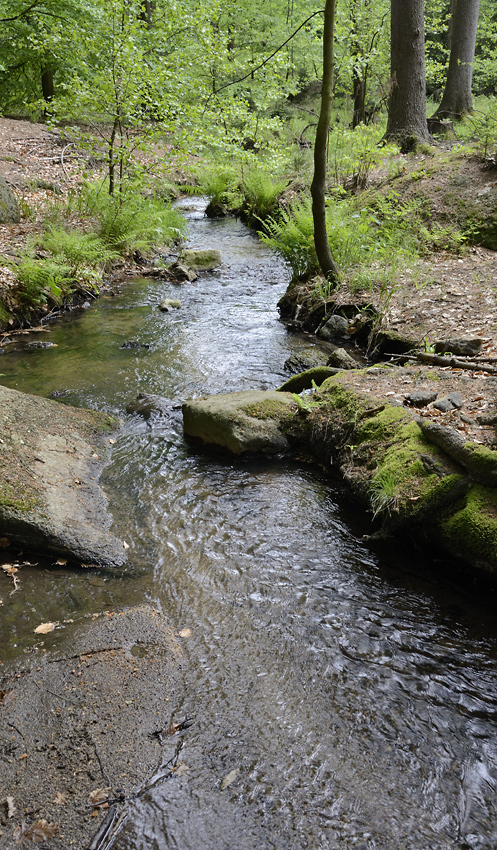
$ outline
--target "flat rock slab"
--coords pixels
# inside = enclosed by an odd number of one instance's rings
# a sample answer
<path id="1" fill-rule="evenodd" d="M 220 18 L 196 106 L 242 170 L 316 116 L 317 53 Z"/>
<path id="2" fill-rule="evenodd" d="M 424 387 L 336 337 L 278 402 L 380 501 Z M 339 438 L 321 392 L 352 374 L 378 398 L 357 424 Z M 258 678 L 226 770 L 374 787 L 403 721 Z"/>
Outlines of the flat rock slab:
<path id="1" fill-rule="evenodd" d="M 181 698 L 180 679 L 181 647 L 160 613 L 145 605 L 120 613 L 105 613 L 69 634 L 57 630 L 45 636 L 33 652 L 23 656 L 22 666 L 3 669 L 0 678 L 0 737 L 4 744 L 0 782 L 0 801 L 4 809 L 0 826 L 0 850 L 12 850 L 19 833 L 24 834 L 26 846 L 33 847 L 30 830 L 37 821 L 45 820 L 55 833 L 43 846 L 55 850 L 87 848 L 100 825 L 112 812 L 125 814 L 127 802 L 145 791 L 157 768 L 173 756 L 181 734 L 170 729 L 172 715 Z M 109 798 L 109 806 L 93 807 L 91 794 L 101 789 L 101 803 Z M 12 816 L 6 818 L 8 797 Z M 163 729 L 163 735 L 153 735 Z"/>
<path id="2" fill-rule="evenodd" d="M 185 434 L 200 439 L 205 443 L 219 446 L 237 454 L 248 452 L 261 452 L 265 454 L 273 454 L 285 451 L 290 447 L 283 429 L 284 422 L 295 413 L 297 405 L 295 399 L 291 393 L 275 391 L 246 391 L 242 392 L 215 395 L 187 401 L 182 407 Z"/>
<path id="3" fill-rule="evenodd" d="M 104 495 L 98 483 L 105 459 L 104 443 L 116 426 L 116 422 L 106 415 L 94 411 L 72 408 L 57 402 L 30 395 L 0 386 L 0 536 L 40 553 L 50 553 L 91 565 L 120 566 L 126 559 L 125 545 L 110 532 L 111 520 Z"/>

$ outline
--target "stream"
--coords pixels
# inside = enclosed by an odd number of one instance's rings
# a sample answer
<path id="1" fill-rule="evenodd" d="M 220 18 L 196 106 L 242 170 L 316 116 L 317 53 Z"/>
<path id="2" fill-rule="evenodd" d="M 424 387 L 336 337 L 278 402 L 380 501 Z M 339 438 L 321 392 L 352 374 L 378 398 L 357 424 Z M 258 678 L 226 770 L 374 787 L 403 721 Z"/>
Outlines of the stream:
<path id="1" fill-rule="evenodd" d="M 170 706 L 171 720 L 194 719 L 179 754 L 180 775 L 157 782 L 130 805 L 128 819 L 111 850 L 329 850 L 494 850 L 497 845 L 497 632 L 494 614 L 469 593 L 436 576 L 436 564 L 399 545 L 381 553 L 366 545 L 367 519 L 351 509 L 339 480 L 293 460 L 235 459 L 202 450 L 184 441 L 179 405 L 184 398 L 209 393 L 276 387 L 289 377 L 283 363 L 310 342 L 288 332 L 278 320 L 276 305 L 287 285 L 288 271 L 238 220 L 206 220 L 203 199 L 189 199 L 182 204 L 189 223 L 190 246 L 221 249 L 223 267 L 188 284 L 132 279 L 88 308 L 61 317 L 42 338 L 58 347 L 28 350 L 20 342 L 0 357 L 0 381 L 13 388 L 46 396 L 59 393 L 64 403 L 105 410 L 124 419 L 103 478 L 117 533 L 129 543 L 129 566 L 119 572 L 21 568 L 21 592 L 5 597 L 1 612 L 4 655 L 11 659 L 34 643 L 33 623 L 80 619 L 89 614 L 147 602 L 162 610 L 174 630 L 192 630 L 182 642 L 184 687 L 181 701 Z M 146 421 L 124 411 L 140 390 L 158 394 L 172 401 L 170 415 Z M 181 308 L 164 315 L 156 306 L 164 297 L 181 298 Z M 176 739 L 164 745 L 164 765 L 175 756 Z M 120 348 L 130 339 L 150 347 Z"/>

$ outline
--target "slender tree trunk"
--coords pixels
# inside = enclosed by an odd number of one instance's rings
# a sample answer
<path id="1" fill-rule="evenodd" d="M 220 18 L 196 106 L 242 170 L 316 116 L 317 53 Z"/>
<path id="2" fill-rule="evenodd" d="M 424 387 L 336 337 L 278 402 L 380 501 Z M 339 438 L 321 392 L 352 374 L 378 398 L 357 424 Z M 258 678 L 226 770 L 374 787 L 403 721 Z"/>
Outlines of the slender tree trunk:
<path id="1" fill-rule="evenodd" d="M 355 67 L 353 70 L 353 128 L 357 127 L 360 123 L 365 123 L 365 88 L 363 76 L 361 74 Z"/>
<path id="2" fill-rule="evenodd" d="M 417 141 L 429 141 L 430 137 L 427 126 L 426 111 L 425 54 L 424 23 L 424 0 L 391 0 L 391 91 L 389 101 L 388 120 L 386 138 L 398 141 L 404 151 L 414 148 Z"/>
<path id="3" fill-rule="evenodd" d="M 339 280 L 339 272 L 330 250 L 326 226 L 326 207 L 325 196 L 327 157 L 327 145 L 331 116 L 333 92 L 333 51 L 335 8 L 335 0 L 326 0 L 324 14 L 323 47 L 323 76 L 320 113 L 316 134 L 314 150 L 314 172 L 311 188 L 313 221 L 314 225 L 314 241 L 317 257 L 322 271 L 328 280 L 338 284 Z"/>
<path id="4" fill-rule="evenodd" d="M 441 102 L 434 116 L 439 119 L 448 118 L 459 118 L 464 114 L 472 112 L 472 87 L 473 67 L 480 0 L 452 0 L 452 12 L 450 28 L 450 56 L 446 84 Z"/>
<path id="5" fill-rule="evenodd" d="M 154 3 L 150 0 L 144 0 L 141 6 L 139 17 L 142 21 L 144 21 L 148 30 L 151 30 L 153 25 L 153 13 Z"/>
<path id="6" fill-rule="evenodd" d="M 54 82 L 53 73 L 52 68 L 46 67 L 42 69 L 41 80 L 42 88 L 42 92 L 44 100 L 48 103 L 52 101 L 54 96 Z"/>

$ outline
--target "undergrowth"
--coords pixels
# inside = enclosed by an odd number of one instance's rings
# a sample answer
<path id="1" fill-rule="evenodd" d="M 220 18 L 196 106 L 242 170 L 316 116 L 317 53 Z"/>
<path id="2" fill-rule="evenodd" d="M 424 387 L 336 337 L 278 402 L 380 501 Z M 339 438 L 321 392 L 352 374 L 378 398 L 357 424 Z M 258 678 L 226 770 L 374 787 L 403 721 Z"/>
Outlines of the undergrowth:
<path id="1" fill-rule="evenodd" d="M 47 307 L 61 306 L 76 295 L 92 296 L 96 294 L 103 274 L 120 255 L 127 256 L 136 250 L 148 252 L 155 246 L 170 245 L 181 238 L 186 229 L 186 223 L 181 213 L 159 198 L 145 198 L 137 190 L 111 198 L 101 184 L 86 184 L 79 196 L 70 195 L 64 204 L 57 202 L 47 212 L 44 232 L 29 243 L 16 262 L 4 259 L 3 263 L 14 270 L 16 279 L 13 294 L 15 299 L 28 319 L 34 311 Z M 75 209 L 87 222 L 87 230 L 64 227 L 64 222 Z"/>

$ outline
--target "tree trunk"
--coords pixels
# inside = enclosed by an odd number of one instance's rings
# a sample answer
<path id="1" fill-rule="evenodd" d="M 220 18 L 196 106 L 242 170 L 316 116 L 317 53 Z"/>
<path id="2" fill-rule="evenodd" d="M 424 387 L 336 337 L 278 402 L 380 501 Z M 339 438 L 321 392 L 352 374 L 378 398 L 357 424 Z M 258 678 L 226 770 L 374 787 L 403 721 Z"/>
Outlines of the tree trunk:
<path id="1" fill-rule="evenodd" d="M 338 285 L 339 279 L 339 272 L 331 253 L 326 226 L 326 207 L 325 196 L 327 157 L 327 144 L 331 115 L 333 92 L 333 51 L 335 8 L 335 0 L 326 0 L 324 14 L 323 45 L 323 75 L 320 112 L 316 134 L 314 150 L 314 173 L 311 187 L 312 209 L 314 228 L 314 241 L 317 257 L 322 271 L 326 278 Z"/>
<path id="2" fill-rule="evenodd" d="M 145 0 L 143 1 L 140 9 L 139 18 L 145 23 L 148 30 L 151 30 L 153 25 L 153 11 L 154 3 L 150 0 Z"/>
<path id="3" fill-rule="evenodd" d="M 361 72 L 354 68 L 353 73 L 353 129 L 357 127 L 360 123 L 365 123 L 365 89 L 364 80 Z"/>
<path id="4" fill-rule="evenodd" d="M 418 141 L 430 141 L 426 117 L 425 49 L 424 30 L 424 0 L 391 0 L 391 91 L 389 101 L 388 118 L 386 138 L 399 142 L 403 151 L 412 150 Z"/>
<path id="5" fill-rule="evenodd" d="M 54 97 L 54 84 L 53 71 L 48 67 L 42 68 L 41 80 L 42 88 L 42 92 L 44 100 L 48 103 L 52 101 Z"/>
<path id="6" fill-rule="evenodd" d="M 450 57 L 446 83 L 441 102 L 433 117 L 441 119 L 446 118 L 459 118 L 464 114 L 472 112 L 472 85 L 473 67 L 480 0 L 452 0 L 452 10 L 450 34 Z"/>

